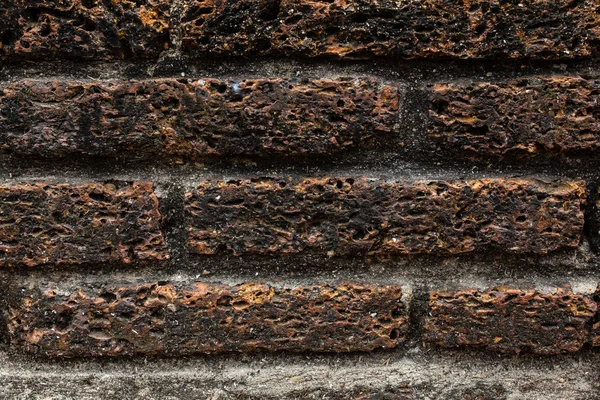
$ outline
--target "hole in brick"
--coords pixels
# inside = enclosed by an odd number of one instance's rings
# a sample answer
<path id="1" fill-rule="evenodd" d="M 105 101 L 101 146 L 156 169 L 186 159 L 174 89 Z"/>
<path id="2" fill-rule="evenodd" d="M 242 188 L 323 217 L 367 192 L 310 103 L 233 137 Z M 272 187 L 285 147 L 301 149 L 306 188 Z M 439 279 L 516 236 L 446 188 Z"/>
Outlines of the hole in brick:
<path id="1" fill-rule="evenodd" d="M 519 215 L 516 219 L 517 222 L 525 222 L 527 219 L 527 217 L 522 215 L 520 217 Z"/>
<path id="2" fill-rule="evenodd" d="M 447 113 L 449 105 L 449 104 L 447 101 L 443 100 L 438 100 L 434 102 L 435 110 L 435 112 L 439 114 L 443 114 Z"/>
<path id="3" fill-rule="evenodd" d="M 400 336 L 399 331 L 396 329 L 395 329 L 390 332 L 390 339 L 395 340 Z"/>
<path id="4" fill-rule="evenodd" d="M 90 9 L 94 7 L 95 5 L 95 0 L 81 0 L 81 2 L 82 6 L 88 9 Z"/>
<path id="5" fill-rule="evenodd" d="M 489 131 L 489 129 L 487 125 L 486 125 L 479 127 L 475 127 L 471 128 L 471 134 L 475 136 L 485 136 Z"/>
<path id="6" fill-rule="evenodd" d="M 475 29 L 476 33 L 480 35 L 484 33 L 487 28 L 485 24 L 479 24 Z"/>
<path id="7" fill-rule="evenodd" d="M 366 15 L 362 14 L 359 14 L 352 17 L 352 22 L 357 23 L 363 23 L 367 22 L 368 19 Z"/>
<path id="8" fill-rule="evenodd" d="M 275 1 L 270 4 L 260 16 L 260 18 L 266 21 L 275 20 L 278 16 L 280 12 L 280 3 L 279 1 Z"/>
<path id="9" fill-rule="evenodd" d="M 392 312 L 391 316 L 395 319 L 401 318 L 403 314 L 402 309 L 398 308 L 395 308 Z"/>
<path id="10" fill-rule="evenodd" d="M 109 202 L 110 202 L 109 198 L 105 195 L 101 193 L 95 193 L 93 192 L 89 194 L 89 197 L 95 201 L 108 203 Z"/>
<path id="11" fill-rule="evenodd" d="M 117 296 L 115 294 L 108 292 L 107 293 L 103 293 L 100 297 L 104 299 L 107 303 L 111 303 L 117 300 Z"/>
<path id="12" fill-rule="evenodd" d="M 14 32 L 10 31 L 5 31 L 0 37 L 0 41 L 3 45 L 7 46 L 13 41 L 15 34 L 14 36 Z"/>

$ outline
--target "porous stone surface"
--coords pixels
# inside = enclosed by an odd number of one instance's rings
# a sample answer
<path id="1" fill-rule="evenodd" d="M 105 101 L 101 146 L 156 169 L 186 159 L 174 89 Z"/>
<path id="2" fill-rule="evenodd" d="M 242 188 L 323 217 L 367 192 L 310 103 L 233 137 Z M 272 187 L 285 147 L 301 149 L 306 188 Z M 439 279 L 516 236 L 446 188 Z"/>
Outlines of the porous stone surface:
<path id="1" fill-rule="evenodd" d="M 143 260 L 154 261 L 167 259 L 168 255 L 161 227 L 161 215 L 158 208 L 158 202 L 151 183 L 141 181 L 132 183 L 82 184 L 78 185 L 60 184 L 53 185 L 42 182 L 35 182 L 0 186 L 0 266 L 6 267 L 15 266 L 65 265 L 118 262 L 126 264 Z"/>
<path id="2" fill-rule="evenodd" d="M 360 146 L 368 148 L 385 139 L 388 144 L 400 142 L 393 134 L 393 127 L 398 121 L 398 90 L 392 86 L 380 84 L 373 79 L 293 80 L 273 79 L 216 80 L 157 79 L 149 80 L 89 82 L 67 81 L 21 81 L 0 90 L 0 150 L 9 154 L 55 158 L 76 155 L 112 157 L 121 156 L 131 160 L 173 156 L 188 158 L 208 156 L 325 155 Z"/>
<path id="3" fill-rule="evenodd" d="M 48 57 L 83 59 L 118 59 L 130 57 L 147 58 L 156 58 L 162 52 L 168 49 L 170 44 L 169 23 L 172 0 L 1 0 L 0 5 L 0 16 L 3 22 L 0 26 L 0 59 L 42 59 Z"/>
<path id="4" fill-rule="evenodd" d="M 185 223 L 189 232 L 188 247 L 194 253 L 202 255 L 276 255 L 312 252 L 321 254 L 350 256 L 365 255 L 432 254 L 444 255 L 493 250 L 517 253 L 545 253 L 563 248 L 577 247 L 581 240 L 584 221 L 585 186 L 583 181 L 544 182 L 532 179 L 509 178 L 466 180 L 392 182 L 356 177 L 318 177 L 320 178 L 290 179 L 255 178 L 225 181 L 209 180 L 198 185 L 197 189 L 185 194 Z"/>
<path id="5" fill-rule="evenodd" d="M 589 324 L 597 309 L 596 303 L 590 298 L 583 295 L 572 293 L 569 289 L 559 288 L 555 293 L 549 294 L 534 290 L 524 290 L 501 287 L 484 291 L 473 289 L 466 289 L 454 292 L 434 291 L 430 293 L 429 314 L 424 323 L 424 341 L 445 347 L 480 347 L 489 350 L 510 353 L 530 352 L 545 355 L 576 352 L 588 341 Z"/>
<path id="6" fill-rule="evenodd" d="M 443 58 L 466 59 L 501 58 L 565 59 L 592 55 L 597 47 L 600 30 L 598 3 L 594 0 L 577 1 L 563 0 L 556 1 L 540 0 L 501 2 L 490 0 L 457 2 L 452 0 L 369 1 L 365 0 L 335 1 L 279 0 L 185 0 L 182 24 L 184 51 L 239 56 L 258 54 L 291 55 L 309 57 L 324 56 L 340 58 L 370 58 L 376 56 L 392 56 L 411 59 L 422 58 Z"/>
<path id="7" fill-rule="evenodd" d="M 21 347 L 27 352 L 57 357 L 137 355 L 180 355 L 204 353 L 275 351 L 282 350 L 332 352 L 367 351 L 379 348 L 392 348 L 404 341 L 407 329 L 407 318 L 400 286 L 383 286 L 342 283 L 335 285 L 325 284 L 287 289 L 279 289 L 263 283 L 250 282 L 234 286 L 201 282 L 185 284 L 179 283 L 160 282 L 138 285 L 94 287 L 90 285 L 69 292 L 52 287 L 42 290 L 25 291 L 18 301 L 10 306 L 7 321 L 13 345 Z"/>
<path id="8" fill-rule="evenodd" d="M 572 153 L 580 151 L 596 151 L 600 146 L 600 134 L 598 98 L 600 94 L 600 81 L 572 76 L 535 76 L 500 82 L 486 82 L 466 84 L 437 84 L 432 87 L 432 96 L 429 114 L 431 119 L 428 131 L 429 137 L 442 148 L 486 156 L 525 155 L 539 155 L 555 153 Z"/>

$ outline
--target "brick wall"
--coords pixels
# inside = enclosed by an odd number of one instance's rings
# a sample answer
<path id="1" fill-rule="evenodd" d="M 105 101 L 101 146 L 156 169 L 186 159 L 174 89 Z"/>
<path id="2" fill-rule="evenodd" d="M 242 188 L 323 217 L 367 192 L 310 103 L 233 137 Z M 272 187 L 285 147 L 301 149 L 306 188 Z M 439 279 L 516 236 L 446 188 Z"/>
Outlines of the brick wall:
<path id="1" fill-rule="evenodd" d="M 0 383 L 0 398 L 279 399 L 599 399 L 600 295 L 600 118 L 600 1 L 449 1 L 159 0 L 0 0 Z"/>

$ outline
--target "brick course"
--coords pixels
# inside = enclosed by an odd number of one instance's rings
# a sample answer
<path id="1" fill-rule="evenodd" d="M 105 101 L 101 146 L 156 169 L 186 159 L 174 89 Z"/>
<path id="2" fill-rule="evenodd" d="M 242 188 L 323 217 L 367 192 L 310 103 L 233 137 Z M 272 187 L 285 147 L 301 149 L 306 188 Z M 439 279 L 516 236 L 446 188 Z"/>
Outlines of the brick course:
<path id="1" fill-rule="evenodd" d="M 158 202 L 150 182 L 141 181 L 130 183 L 83 184 L 79 185 L 60 184 L 54 185 L 41 182 L 26 183 L 11 185 L 0 185 L 0 266 L 19 266 L 62 265 L 100 263 L 131 263 L 135 261 L 155 261 L 167 259 L 168 255 L 161 227 L 161 215 L 158 209 Z"/>
<path id="2" fill-rule="evenodd" d="M 343 78 L 334 80 L 323 79 L 319 80 L 254 79 L 234 80 L 200 79 L 196 80 L 174 79 L 92 82 L 62 81 L 23 81 L 0 90 L 0 150 L 11 155 L 57 158 L 78 155 L 110 157 L 123 156 L 130 160 L 172 156 L 191 158 L 243 155 L 248 156 L 326 155 L 361 146 L 370 147 L 383 140 L 400 142 L 393 128 L 398 121 L 398 91 L 395 87 L 380 84 L 373 79 L 356 79 Z"/>
<path id="3" fill-rule="evenodd" d="M 492 249 L 517 253 L 543 253 L 579 245 L 584 221 L 582 207 L 585 202 L 585 187 L 581 180 L 549 183 L 528 179 L 487 179 L 464 181 L 394 182 L 344 177 L 324 177 L 300 179 L 256 179 L 202 182 L 194 191 L 185 194 L 186 223 L 189 233 L 188 246 L 193 253 L 204 255 L 278 255 L 314 252 L 323 254 L 349 256 L 361 254 L 378 255 L 423 254 L 452 255 Z"/>
<path id="4" fill-rule="evenodd" d="M 54 288 L 26 292 L 19 301 L 10 308 L 8 324 L 13 343 L 32 353 L 56 356 L 177 355 L 208 353 L 268 351 L 308 351 L 331 352 L 368 351 L 380 348 L 393 348 L 405 340 L 408 319 L 402 299 L 402 292 L 400 286 L 380 286 L 345 283 L 334 285 L 325 284 L 287 289 L 280 289 L 261 283 L 251 282 L 235 286 L 200 282 L 186 284 L 160 282 L 132 286 L 82 287 L 67 294 Z"/>
<path id="5" fill-rule="evenodd" d="M 588 341 L 589 323 L 597 309 L 597 304 L 589 297 L 573 293 L 567 289 L 559 288 L 552 295 L 533 290 L 524 290 L 501 287 L 484 291 L 474 289 L 466 289 L 454 292 L 430 292 L 429 315 L 424 322 L 424 341 L 445 347 L 479 347 L 494 351 L 510 353 L 530 352 L 545 355 L 576 352 Z"/>

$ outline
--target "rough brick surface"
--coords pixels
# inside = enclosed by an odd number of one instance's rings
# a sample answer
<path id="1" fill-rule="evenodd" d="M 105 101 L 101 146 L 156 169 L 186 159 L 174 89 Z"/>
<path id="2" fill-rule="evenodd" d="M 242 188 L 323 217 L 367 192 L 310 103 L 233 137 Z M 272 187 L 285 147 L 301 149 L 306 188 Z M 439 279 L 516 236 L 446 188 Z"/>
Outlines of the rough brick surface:
<path id="1" fill-rule="evenodd" d="M 600 81 L 574 77 L 557 76 L 521 78 L 507 82 L 462 84 L 440 84 L 433 87 L 430 115 L 432 120 L 429 129 L 429 136 L 442 147 L 486 155 L 537 154 L 597 150 L 600 146 L 600 126 L 597 121 L 600 116 L 600 109 L 597 104 L 600 93 Z"/>
<path id="2" fill-rule="evenodd" d="M 250 79 L 238 81 L 224 81 L 212 79 L 190 81 L 169 79 L 122 82 L 26 81 L 17 83 L 0 90 L 0 149 L 8 153 L 52 158 L 72 155 L 109 156 L 125 155 L 129 159 L 161 156 L 176 156 L 187 157 L 241 155 L 253 156 L 272 155 L 316 155 L 330 154 L 359 145 L 368 146 L 383 136 L 392 141 L 392 131 L 398 115 L 398 93 L 395 87 L 381 85 L 371 79 L 342 79 L 335 80 L 295 81 L 280 79 Z"/>
<path id="3" fill-rule="evenodd" d="M 597 313 L 592 321 L 590 332 L 590 341 L 591 345 L 595 347 L 600 346 L 600 313 Z M 594 295 L 594 299 L 599 306 L 600 304 L 600 284 L 599 284 Z"/>
<path id="4" fill-rule="evenodd" d="M 301 253 L 309 251 L 350 256 L 361 254 L 382 255 L 405 254 L 456 254 L 497 249 L 504 251 L 541 253 L 579 245 L 583 226 L 584 181 L 546 183 L 529 179 L 486 179 L 465 181 L 389 182 L 356 178 L 336 178 L 325 177 L 299 180 L 261 179 L 204 182 L 194 191 L 185 195 L 186 224 L 189 231 L 189 246 L 192 252 L 205 255 L 224 254 L 240 255 Z"/>
<path id="5" fill-rule="evenodd" d="M 489 0 L 459 2 L 452 0 L 367 1 L 363 0 L 339 1 L 271 0 L 185 0 L 183 23 L 183 50 L 228 55 L 264 54 L 364 58 L 375 56 L 397 56 L 405 58 L 516 58 L 521 57 L 543 59 L 569 58 L 592 55 L 600 34 L 600 21 L 597 1 L 540 0 L 501 2 Z"/>
<path id="6" fill-rule="evenodd" d="M 68 294 L 53 288 L 28 292 L 9 310 L 8 323 L 13 344 L 24 347 L 26 351 L 51 356 L 107 356 L 136 354 L 151 355 L 178 355 L 202 353 L 273 351 L 281 350 L 339 352 L 372 350 L 378 348 L 391 348 L 403 341 L 406 332 L 407 316 L 401 298 L 402 294 L 400 286 L 370 286 L 346 283 L 335 285 L 322 285 L 280 290 L 262 283 L 246 283 L 234 287 L 211 283 L 173 284 L 164 282 L 135 286 L 95 288 L 85 287 Z"/>
<path id="7" fill-rule="evenodd" d="M 8 57 L 39 59 L 47 57 L 59 57 L 93 59 L 103 59 L 133 57 L 156 57 L 169 46 L 169 14 L 172 0 L 1 0 L 0 5 L 0 13 L 3 23 L 0 27 L 0 58 Z"/>
<path id="8" fill-rule="evenodd" d="M 131 184 L 113 184 L 51 185 L 43 183 L 26 183 L 8 186 L 0 186 L 0 266 L 22 265 L 31 266 L 51 264 L 56 265 L 113 262 L 129 263 L 138 260 L 161 260 L 168 257 L 161 228 L 161 215 L 158 209 L 158 201 L 149 182 L 135 182 Z"/>
<path id="9" fill-rule="evenodd" d="M 523 290 L 504 288 L 498 288 L 482 292 L 474 289 L 468 289 L 455 292 L 434 292 L 430 293 L 429 315 L 424 322 L 424 341 L 447 347 L 471 346 L 484 348 L 495 351 L 511 353 L 532 352 L 538 354 L 555 354 L 578 351 L 588 339 L 588 323 L 596 313 L 597 305 L 591 298 L 560 288 L 553 295 L 531 290 Z"/>

